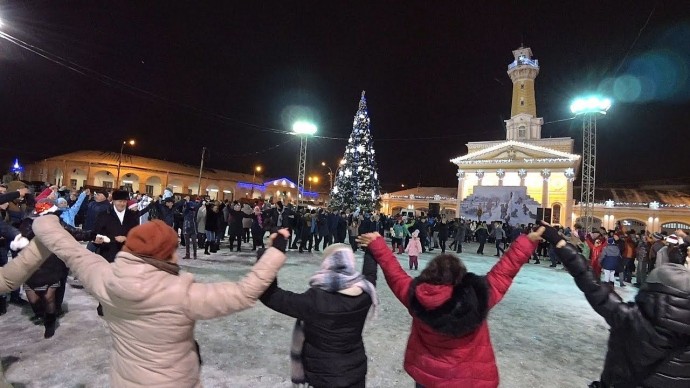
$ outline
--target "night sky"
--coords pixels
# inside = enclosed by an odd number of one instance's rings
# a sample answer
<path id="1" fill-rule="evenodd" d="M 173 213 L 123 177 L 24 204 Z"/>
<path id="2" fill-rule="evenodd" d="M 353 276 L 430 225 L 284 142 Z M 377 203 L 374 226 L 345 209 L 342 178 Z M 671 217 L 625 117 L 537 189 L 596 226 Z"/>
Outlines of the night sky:
<path id="1" fill-rule="evenodd" d="M 198 165 L 202 147 L 208 147 L 207 166 L 251 173 L 253 165 L 262 164 L 266 177 L 296 177 L 299 141 L 286 134 L 294 120 L 308 116 L 318 125 L 320 137 L 309 141 L 307 173 L 327 177 L 320 164 L 322 160 L 334 167 L 344 151 L 361 91 L 366 90 L 380 177 L 384 191 L 398 190 L 401 186 L 455 186 L 455 169 L 448 159 L 467 153 L 466 142 L 505 139 L 504 120 L 509 118 L 512 84 L 505 71 L 521 41 L 532 49 L 541 66 L 536 85 L 538 115 L 544 118 L 543 137 L 575 137 L 577 153 L 581 152 L 581 122 L 570 119 L 569 104 L 574 97 L 585 92 L 603 92 L 615 101 L 609 115 L 599 122 L 597 185 L 622 185 L 640 182 L 684 183 L 689 179 L 687 141 L 690 113 L 690 1 L 503 2 L 469 2 L 242 1 L 200 5 L 195 2 L 103 2 L 9 1 L 0 4 L 1 31 L 45 52 L 50 61 L 0 38 L 0 161 L 4 170 L 16 156 L 25 162 L 83 149 L 118 152 L 122 140 L 134 137 L 138 144 L 127 153 Z"/>

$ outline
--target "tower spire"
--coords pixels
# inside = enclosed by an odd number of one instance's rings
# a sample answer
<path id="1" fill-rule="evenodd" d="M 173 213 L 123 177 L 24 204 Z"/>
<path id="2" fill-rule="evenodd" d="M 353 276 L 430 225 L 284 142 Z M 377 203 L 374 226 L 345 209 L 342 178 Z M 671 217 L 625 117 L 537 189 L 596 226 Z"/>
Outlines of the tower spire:
<path id="1" fill-rule="evenodd" d="M 520 140 L 541 139 L 541 125 L 543 121 L 541 118 L 537 118 L 535 92 L 535 80 L 539 72 L 539 65 L 538 60 L 534 59 L 531 48 L 522 46 L 513 51 L 514 61 L 508 65 L 507 73 L 511 79 L 513 87 L 511 110 L 511 118 L 506 120 L 507 140 Z"/>

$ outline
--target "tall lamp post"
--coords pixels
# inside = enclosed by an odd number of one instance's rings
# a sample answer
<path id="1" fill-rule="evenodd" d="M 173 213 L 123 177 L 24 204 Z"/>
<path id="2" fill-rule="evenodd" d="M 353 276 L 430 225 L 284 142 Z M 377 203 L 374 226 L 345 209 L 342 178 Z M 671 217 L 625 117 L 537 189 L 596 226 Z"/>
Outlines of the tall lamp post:
<path id="1" fill-rule="evenodd" d="M 300 155 L 298 169 L 298 178 L 297 182 L 298 188 L 298 196 L 297 205 L 299 206 L 304 189 L 304 185 L 306 166 L 306 156 L 308 137 L 313 135 L 317 132 L 317 127 L 311 123 L 303 121 L 298 121 L 293 124 L 292 130 L 295 135 L 300 136 Z"/>
<path id="2" fill-rule="evenodd" d="M 610 99 L 593 96 L 585 98 L 577 98 L 571 105 L 570 110 L 577 116 L 582 118 L 583 124 L 582 130 L 583 136 L 583 153 L 580 210 L 580 217 L 585 231 L 590 230 L 593 223 L 593 211 L 595 190 L 596 168 L 596 148 L 597 126 L 597 118 L 606 114 L 612 104 Z"/>
<path id="3" fill-rule="evenodd" d="M 262 167 L 260 166 L 256 166 L 253 170 L 253 174 L 252 187 L 250 199 L 253 199 L 254 189 L 256 178 L 257 171 L 259 174 L 262 170 Z"/>
<path id="4" fill-rule="evenodd" d="M 331 168 L 324 162 L 321 163 L 322 166 L 327 168 L 329 171 L 328 175 L 329 175 L 330 188 L 331 192 L 333 188 L 333 172 Z"/>
<path id="5" fill-rule="evenodd" d="M 135 141 L 136 140 L 132 139 L 131 140 L 125 141 L 122 142 L 118 160 L 117 177 L 116 184 L 116 188 L 120 188 L 120 179 L 121 165 L 123 154 L 123 150 L 125 145 L 128 144 L 131 146 L 135 146 Z"/>
<path id="6" fill-rule="evenodd" d="M 319 180 L 318 176 L 310 176 L 309 178 L 308 176 L 309 187 L 309 191 L 313 190 L 312 189 L 312 183 L 314 184 L 318 184 Z"/>

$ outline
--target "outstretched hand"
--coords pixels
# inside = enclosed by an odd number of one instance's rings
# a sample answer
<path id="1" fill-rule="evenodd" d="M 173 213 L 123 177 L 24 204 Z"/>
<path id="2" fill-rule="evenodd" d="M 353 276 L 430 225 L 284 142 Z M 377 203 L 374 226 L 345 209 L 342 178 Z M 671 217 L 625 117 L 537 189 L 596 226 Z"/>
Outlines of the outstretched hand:
<path id="1" fill-rule="evenodd" d="M 535 231 L 530 232 L 527 237 L 533 242 L 537 242 L 542 240 L 544 232 L 546 228 L 542 226 Z"/>
<path id="2" fill-rule="evenodd" d="M 275 248 L 280 250 L 282 253 L 286 252 L 287 247 L 288 239 L 290 235 L 288 229 L 282 228 L 277 231 L 276 233 L 272 233 L 269 237 L 269 245 Z"/>
<path id="3" fill-rule="evenodd" d="M 363 234 L 357 237 L 356 240 L 357 244 L 361 247 L 365 248 L 371 243 L 381 236 L 378 232 L 372 232 L 374 233 L 369 233 Z"/>
<path id="4" fill-rule="evenodd" d="M 543 233 L 543 239 L 550 243 L 559 248 L 563 247 L 566 243 L 565 239 L 559 234 L 557 230 L 548 223 L 542 220 L 540 223 L 541 225 L 540 229 L 544 229 Z"/>

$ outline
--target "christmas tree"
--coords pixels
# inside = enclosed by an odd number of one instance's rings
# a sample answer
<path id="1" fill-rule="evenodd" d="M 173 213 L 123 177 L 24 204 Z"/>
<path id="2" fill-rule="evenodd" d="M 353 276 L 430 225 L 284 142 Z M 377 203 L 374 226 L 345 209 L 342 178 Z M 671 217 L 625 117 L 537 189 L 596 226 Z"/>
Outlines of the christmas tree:
<path id="1" fill-rule="evenodd" d="M 348 208 L 353 211 L 357 209 L 369 212 L 380 209 L 380 188 L 370 127 L 370 120 L 368 114 L 364 90 L 361 95 L 358 110 L 354 118 L 353 129 L 348 141 L 342 161 L 338 171 L 331 195 L 330 207 L 339 210 L 344 210 Z"/>

